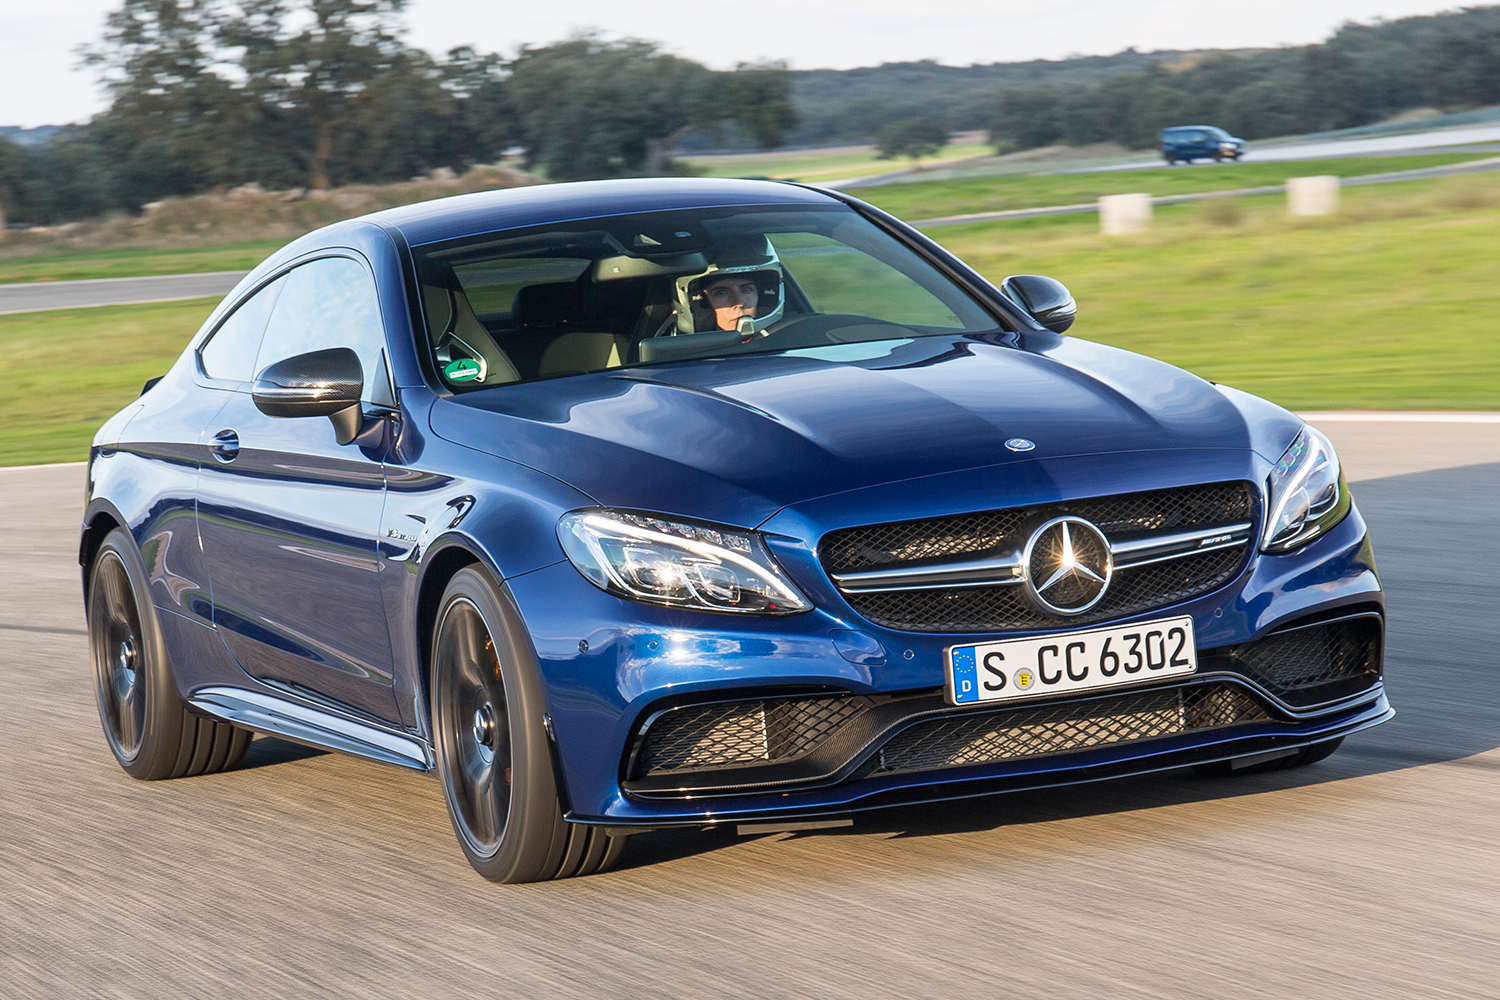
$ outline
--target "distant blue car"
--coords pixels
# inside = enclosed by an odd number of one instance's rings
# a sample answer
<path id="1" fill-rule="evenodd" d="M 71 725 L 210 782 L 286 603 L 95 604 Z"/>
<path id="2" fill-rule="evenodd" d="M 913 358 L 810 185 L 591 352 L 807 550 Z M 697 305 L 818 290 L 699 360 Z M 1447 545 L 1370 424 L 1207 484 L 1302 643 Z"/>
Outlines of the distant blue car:
<path id="1" fill-rule="evenodd" d="M 543 186 L 445 199 L 336 224 L 294 242 L 257 267 L 218 307 L 167 374 L 107 422 L 93 441 L 80 549 L 96 692 L 108 745 L 129 775 L 154 780 L 233 768 L 255 732 L 438 774 L 463 852 L 486 878 L 512 883 L 590 873 L 612 864 L 632 831 L 681 825 L 839 823 L 855 811 L 1195 765 L 1222 772 L 1312 763 L 1392 713 L 1382 686 L 1383 600 L 1368 537 L 1328 440 L 1285 409 L 1147 358 L 1063 335 L 1077 307 L 1055 280 L 1017 275 L 997 288 L 915 229 L 849 197 L 784 183 L 673 178 Z"/>
<path id="2" fill-rule="evenodd" d="M 1191 162 L 1197 159 L 1238 160 L 1245 152 L 1248 146 L 1244 140 L 1233 136 L 1222 129 L 1212 126 L 1183 126 L 1164 129 L 1160 136 L 1158 148 L 1165 161 L 1170 165 L 1180 162 Z"/>

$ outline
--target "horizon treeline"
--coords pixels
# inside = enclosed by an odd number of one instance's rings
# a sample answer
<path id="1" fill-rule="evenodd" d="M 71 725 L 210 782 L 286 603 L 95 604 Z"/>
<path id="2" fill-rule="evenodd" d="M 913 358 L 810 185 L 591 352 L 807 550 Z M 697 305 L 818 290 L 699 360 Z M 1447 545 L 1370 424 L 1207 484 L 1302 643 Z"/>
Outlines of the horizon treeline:
<path id="1" fill-rule="evenodd" d="M 1160 61 L 1095 82 L 1017 88 L 1001 94 L 989 125 L 991 139 L 999 148 L 1022 149 L 1055 144 L 1081 145 L 1112 141 L 1133 149 L 1154 146 L 1161 128 L 1185 124 L 1213 124 L 1247 140 L 1343 129 L 1370 124 L 1418 107 L 1452 111 L 1500 103 L 1500 7 L 1491 6 L 1370 24 L 1347 23 L 1323 44 L 1230 54 L 1198 54 L 1172 63 Z"/>
<path id="2" fill-rule="evenodd" d="M 872 141 L 887 125 L 930 118 L 955 131 L 987 129 L 998 150 L 1108 142 L 1144 149 L 1170 124 L 1215 124 L 1250 139 L 1360 126 L 1420 107 L 1456 110 L 1500 103 L 1500 6 L 1342 27 L 1323 44 L 1240 52 L 1156 52 L 950 67 L 924 61 L 850 70 L 790 71 L 780 64 L 744 65 L 722 72 L 661 51 L 650 42 L 585 35 L 503 56 L 463 46 L 436 58 L 402 40 L 403 0 L 124 0 L 84 60 L 109 85 L 111 106 L 84 125 L 65 126 L 44 142 L 23 146 L 0 137 L 0 207 L 11 222 L 50 224 L 119 211 L 134 212 L 153 200 L 255 182 L 271 190 L 399 181 L 444 167 L 458 171 L 520 149 L 527 167 L 555 180 L 681 172 L 675 157 L 685 151 Z"/>
<path id="3" fill-rule="evenodd" d="M 689 134 L 729 130 L 761 147 L 775 146 L 796 122 L 787 72 L 780 64 L 744 64 L 725 72 L 665 53 L 649 42 L 582 35 L 545 46 L 523 46 L 512 59 L 463 46 L 437 58 L 403 42 L 404 0 L 125 0 L 107 19 L 104 37 L 83 56 L 109 87 L 111 106 L 84 125 L 64 127 L 45 142 L 24 147 L 0 138 L 0 206 L 12 222 L 47 224 L 138 208 L 159 198 L 254 182 L 275 190 L 387 182 L 499 160 L 506 148 L 523 147 L 526 165 L 559 180 L 672 172 L 675 146 Z"/>

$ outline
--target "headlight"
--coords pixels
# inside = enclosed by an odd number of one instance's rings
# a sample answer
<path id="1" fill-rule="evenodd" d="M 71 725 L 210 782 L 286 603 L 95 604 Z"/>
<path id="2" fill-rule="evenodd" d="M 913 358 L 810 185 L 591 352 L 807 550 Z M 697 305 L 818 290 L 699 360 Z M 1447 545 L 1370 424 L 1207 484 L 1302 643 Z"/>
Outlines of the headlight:
<path id="1" fill-rule="evenodd" d="M 1340 522 L 1351 508 L 1351 498 L 1335 452 L 1326 436 L 1306 425 L 1278 461 L 1267 482 L 1267 517 L 1262 537 L 1262 550 L 1266 552 L 1284 552 L 1305 544 Z"/>
<path id="2" fill-rule="evenodd" d="M 570 513 L 559 521 L 559 539 L 569 559 L 585 577 L 605 591 L 640 601 L 703 610 L 760 614 L 791 614 L 809 609 L 812 605 L 782 573 L 757 533 L 668 521 L 648 516 L 609 510 Z"/>

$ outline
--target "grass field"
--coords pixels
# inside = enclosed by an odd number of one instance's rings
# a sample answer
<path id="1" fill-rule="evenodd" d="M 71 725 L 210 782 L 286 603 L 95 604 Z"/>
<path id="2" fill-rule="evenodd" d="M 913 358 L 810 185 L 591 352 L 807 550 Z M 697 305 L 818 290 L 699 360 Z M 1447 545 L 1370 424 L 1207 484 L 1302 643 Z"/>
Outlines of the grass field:
<path id="1" fill-rule="evenodd" d="M 0 258 L 0 283 L 71 280 L 165 274 L 249 270 L 287 241 L 267 241 L 212 248 L 191 248 L 175 250 L 120 249 L 99 251 L 82 251 L 65 248 L 50 248 L 44 253 L 29 257 Z"/>
<path id="2" fill-rule="evenodd" d="M 1092 202 L 1102 195 L 1137 192 L 1160 196 L 1256 187 L 1283 183 L 1291 177 L 1325 174 L 1348 177 L 1440 166 L 1492 157 L 1492 153 L 1469 153 L 1353 158 L 1258 164 L 1205 164 L 1167 168 L 1093 173 L 990 177 L 916 183 L 894 183 L 851 191 L 855 195 L 904 219 L 919 220 L 962 214 Z"/>
<path id="3" fill-rule="evenodd" d="M 53 311 L 0 316 L 0 466 L 84 460 L 92 436 L 105 419 L 136 396 L 147 379 L 164 373 L 218 301 L 210 299 L 141 305 Z"/>
<path id="4" fill-rule="evenodd" d="M 1260 394 L 1296 409 L 1500 409 L 1500 174 L 1346 190 L 1342 215 L 1318 220 L 1288 220 L 1280 195 L 1159 208 L 1152 232 L 1135 238 L 1101 238 L 1093 216 L 1051 217 L 937 229 L 934 236 L 996 281 L 1011 273 L 1047 273 L 1069 284 L 1081 306 L 1073 334 L 1157 356 L 1210 378 Z M 137 394 L 143 381 L 164 371 L 215 303 L 198 301 L 0 316 L 0 466 L 82 459 L 96 426 Z"/>
<path id="5" fill-rule="evenodd" d="M 686 163 L 710 177 L 733 177 L 754 176 L 815 182 L 866 176 L 905 169 L 912 164 L 906 159 L 879 159 L 873 147 L 855 146 L 826 149 L 776 151 L 739 154 L 723 154 L 683 158 Z M 987 155 L 994 152 L 989 145 L 961 141 L 943 148 L 939 153 L 920 162 L 925 166 Z"/>
<path id="6" fill-rule="evenodd" d="M 1087 202 L 1103 194 L 1145 190 L 1156 196 L 1282 183 L 1287 177 L 1330 172 L 1345 177 L 1455 163 L 1490 156 L 1486 153 L 1453 153 L 1410 156 L 1331 160 L 1284 164 L 1206 166 L 1110 173 L 994 177 L 952 181 L 892 184 L 854 191 L 857 195 L 906 219 L 923 219 L 955 214 Z M 88 250 L 51 242 L 29 252 L 20 237 L 0 242 L 0 283 L 66 280 L 250 269 L 292 237 L 331 218 L 288 229 L 286 239 L 243 241 L 217 245 L 196 237 L 189 246 L 176 249 L 125 246 Z M 817 154 L 836 161 L 840 156 L 874 157 L 872 152 L 838 154 L 815 151 L 748 155 L 758 157 L 788 156 L 788 163 Z M 230 217 L 212 219 L 215 232 L 232 227 L 233 216 L 251 211 L 245 204 L 232 203 Z M 892 161 L 878 161 L 891 170 L 902 166 Z M 186 202 L 177 210 L 190 211 Z"/>
<path id="7" fill-rule="evenodd" d="M 1080 304 L 1080 317 L 1069 333 L 1162 358 L 1211 379 L 1242 388 L 1296 409 L 1500 409 L 1500 175 L 1478 176 L 1345 190 L 1342 215 L 1320 220 L 1289 220 L 1280 195 L 1159 208 L 1152 232 L 1136 237 L 1101 237 L 1094 216 L 1053 217 L 937 229 L 932 235 L 995 281 L 1013 273 L 1046 273 L 1068 284 Z"/>

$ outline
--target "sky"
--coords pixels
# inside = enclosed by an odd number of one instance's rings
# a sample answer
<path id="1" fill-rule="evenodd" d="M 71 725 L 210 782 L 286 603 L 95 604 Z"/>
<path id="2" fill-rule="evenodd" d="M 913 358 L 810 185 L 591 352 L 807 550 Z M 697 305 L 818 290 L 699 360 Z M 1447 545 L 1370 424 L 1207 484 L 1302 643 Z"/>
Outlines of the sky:
<path id="1" fill-rule="evenodd" d="M 722 69 L 743 61 L 784 60 L 794 69 L 845 68 L 928 58 L 951 65 L 1059 58 L 1072 54 L 1110 54 L 1132 46 L 1139 50 L 1263 47 L 1321 41 L 1347 20 L 1367 21 L 1430 13 L 1459 6 L 1422 0 L 924 0 L 754 0 L 735 9 L 721 0 L 570 0 L 566 3 L 518 3 L 513 0 L 410 0 L 406 17 L 409 42 L 437 53 L 467 43 L 481 50 L 510 53 L 523 44 L 543 44 L 592 27 L 611 37 L 629 36 L 657 41 L 670 51 Z M 78 67 L 78 48 L 99 39 L 105 16 L 120 0 L 0 0 L 0 125 L 31 126 L 83 121 L 107 104 L 90 71 Z"/>

